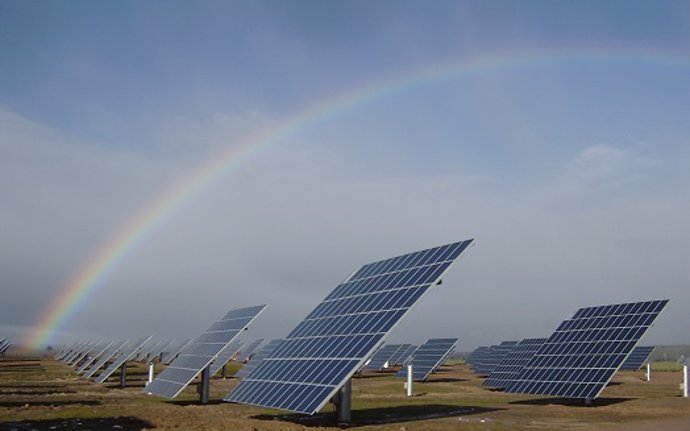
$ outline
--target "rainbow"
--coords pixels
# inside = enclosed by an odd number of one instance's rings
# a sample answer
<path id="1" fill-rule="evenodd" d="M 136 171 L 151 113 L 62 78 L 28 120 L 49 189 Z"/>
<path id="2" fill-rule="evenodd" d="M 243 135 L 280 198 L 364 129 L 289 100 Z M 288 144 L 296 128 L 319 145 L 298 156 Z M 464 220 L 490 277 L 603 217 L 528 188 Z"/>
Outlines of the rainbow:
<path id="1" fill-rule="evenodd" d="M 191 200 L 236 167 L 261 154 L 280 142 L 302 130 L 343 112 L 374 101 L 413 89 L 421 85 L 446 79 L 510 68 L 531 67 L 538 65 L 584 63 L 609 63 L 613 61 L 638 61 L 667 64 L 677 62 L 686 66 L 689 60 L 685 54 L 655 50 L 626 50 L 619 47 L 601 48 L 592 50 L 547 52 L 541 51 L 525 51 L 518 53 L 497 53 L 444 64 L 437 64 L 383 81 L 366 85 L 356 90 L 312 105 L 295 115 L 275 124 L 269 129 L 253 134 L 234 144 L 226 151 L 213 157 L 133 217 L 87 261 L 69 279 L 37 323 L 29 330 L 23 344 L 26 348 L 37 349 L 47 344 L 51 339 L 83 306 L 90 294 L 94 293 L 136 250 L 138 245 L 143 242 Z"/>

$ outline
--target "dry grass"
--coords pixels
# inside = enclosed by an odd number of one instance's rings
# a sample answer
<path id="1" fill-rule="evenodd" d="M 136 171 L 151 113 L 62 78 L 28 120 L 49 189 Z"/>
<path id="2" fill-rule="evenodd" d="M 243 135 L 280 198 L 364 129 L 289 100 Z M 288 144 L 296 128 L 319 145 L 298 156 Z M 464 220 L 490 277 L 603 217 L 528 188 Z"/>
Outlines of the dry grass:
<path id="1" fill-rule="evenodd" d="M 365 429 L 406 430 L 600 430 L 690 429 L 690 399 L 681 398 L 678 387 L 681 377 L 677 372 L 654 372 L 652 382 L 642 381 L 643 372 L 621 372 L 592 407 L 585 407 L 576 401 L 506 394 L 483 389 L 479 380 L 464 365 L 453 365 L 436 374 L 430 382 L 415 384 L 415 397 L 405 397 L 402 380 L 387 373 L 371 373 L 353 381 L 353 427 Z M 67 366 L 55 361 L 8 358 L 0 361 L 0 430 L 268 430 L 337 429 L 331 405 L 313 417 L 220 402 L 221 398 L 237 384 L 236 379 L 213 379 L 211 383 L 211 404 L 198 406 L 194 387 L 187 388 L 178 399 L 171 401 L 145 395 L 142 390 L 146 376 L 146 368 L 139 363 L 128 369 L 128 388 L 118 389 L 116 377 L 102 385 L 79 378 Z"/>

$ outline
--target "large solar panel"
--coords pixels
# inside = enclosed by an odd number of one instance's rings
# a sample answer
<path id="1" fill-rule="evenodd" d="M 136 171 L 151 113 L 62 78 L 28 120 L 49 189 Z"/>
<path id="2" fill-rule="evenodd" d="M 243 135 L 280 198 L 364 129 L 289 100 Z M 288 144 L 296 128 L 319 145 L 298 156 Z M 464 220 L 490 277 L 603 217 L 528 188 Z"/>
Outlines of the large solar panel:
<path id="1" fill-rule="evenodd" d="M 654 346 L 638 346 L 631 352 L 621 366 L 620 370 L 636 371 L 640 369 L 648 360 L 650 356 L 655 348 Z"/>
<path id="2" fill-rule="evenodd" d="M 430 339 L 419 347 L 413 354 L 412 365 L 412 378 L 416 381 L 422 381 L 427 379 L 431 372 L 435 370 L 448 355 L 448 352 L 453 349 L 458 340 L 457 338 L 441 338 L 437 339 Z M 402 367 L 396 374 L 397 377 L 407 377 L 407 367 Z"/>
<path id="3" fill-rule="evenodd" d="M 592 400 L 598 396 L 632 350 L 666 305 L 668 300 L 653 301 L 619 304 L 582 308 L 560 325 L 518 375 L 505 383 L 505 391 L 513 393 L 539 394 Z"/>
<path id="4" fill-rule="evenodd" d="M 474 370 L 478 375 L 490 375 L 493 370 L 500 365 L 502 361 L 518 343 L 517 341 L 504 341 L 498 345 L 494 345 L 490 347 L 488 352 L 482 356 L 479 360 L 475 361 Z"/>
<path id="5" fill-rule="evenodd" d="M 438 282 L 450 266 L 473 240 L 467 240 L 371 263 L 363 266 L 339 285 L 286 337 L 275 350 L 226 397 L 227 401 L 313 414 L 322 408 L 382 343 L 384 337 L 426 291 Z"/>
<path id="6" fill-rule="evenodd" d="M 275 339 L 270 341 L 259 349 L 252 357 L 234 376 L 238 378 L 244 378 L 260 364 L 262 360 L 266 358 L 277 346 L 283 340 L 279 339 Z"/>
<path id="7" fill-rule="evenodd" d="M 88 370 L 84 372 L 83 377 L 90 378 L 94 376 L 96 372 L 100 369 L 130 342 L 126 340 L 116 344 L 113 344 L 107 351 L 103 353 L 100 357 Z"/>
<path id="8" fill-rule="evenodd" d="M 482 385 L 491 388 L 503 388 L 507 380 L 514 379 L 528 363 L 546 341 L 546 338 L 528 338 L 520 341 L 491 373 Z"/>
<path id="9" fill-rule="evenodd" d="M 364 369 L 380 371 L 384 369 L 388 362 L 391 357 L 400 349 L 401 345 L 399 344 L 385 344 L 377 350 L 371 357 L 368 363 L 364 366 Z"/>
<path id="10" fill-rule="evenodd" d="M 390 366 L 402 365 L 404 361 L 408 358 L 417 347 L 410 344 L 400 344 L 399 348 L 391 357 L 388 361 Z"/>
<path id="11" fill-rule="evenodd" d="M 212 376 L 221 371 L 226 364 L 236 356 L 243 347 L 245 343 L 235 340 L 226 346 L 216 357 L 213 361 L 210 366 L 210 375 Z"/>
<path id="12" fill-rule="evenodd" d="M 244 330 L 265 307 L 265 305 L 259 305 L 230 311 L 222 318 L 213 324 L 201 335 L 186 347 L 175 360 L 150 383 L 144 388 L 145 392 L 168 398 L 174 398 L 199 374 L 214 361 L 218 355 L 238 334 Z"/>
<path id="13" fill-rule="evenodd" d="M 132 359 L 145 343 L 151 339 L 151 335 L 140 339 L 132 343 L 109 365 L 95 380 L 97 383 L 102 383 L 121 366 L 126 366 L 126 362 Z"/>

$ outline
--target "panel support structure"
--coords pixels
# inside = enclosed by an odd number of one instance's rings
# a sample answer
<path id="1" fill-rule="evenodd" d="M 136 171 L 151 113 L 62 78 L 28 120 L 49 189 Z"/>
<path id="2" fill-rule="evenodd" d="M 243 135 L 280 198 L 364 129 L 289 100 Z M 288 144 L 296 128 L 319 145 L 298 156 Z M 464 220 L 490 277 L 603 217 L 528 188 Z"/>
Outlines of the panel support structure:
<path id="1" fill-rule="evenodd" d="M 351 384 L 352 380 L 348 379 L 344 385 L 338 390 L 335 400 L 336 411 L 338 423 L 349 423 L 351 420 Z"/>
<path id="2" fill-rule="evenodd" d="M 154 363 L 152 362 L 149 363 L 148 371 L 148 375 L 147 384 L 152 382 L 154 377 Z"/>
<path id="3" fill-rule="evenodd" d="M 687 398 L 688 396 L 688 367 L 687 362 L 683 362 L 683 397 Z"/>
<path id="4" fill-rule="evenodd" d="M 645 381 L 650 381 L 651 379 L 651 365 L 648 361 L 646 365 Z"/>
<path id="5" fill-rule="evenodd" d="M 407 392 L 407 396 L 410 397 L 413 395 L 413 365 L 414 364 L 410 363 L 407 366 L 407 383 L 406 388 Z"/>
<path id="6" fill-rule="evenodd" d="M 120 372 L 120 379 L 119 377 L 120 384 L 120 388 L 125 388 L 126 386 L 126 373 L 127 375 L 126 366 L 126 362 L 125 362 L 121 365 Z"/>
<path id="7" fill-rule="evenodd" d="M 209 400 L 209 392 L 210 370 L 210 366 L 206 366 L 202 371 L 201 374 L 201 380 L 199 384 L 199 388 L 200 404 L 207 404 Z"/>

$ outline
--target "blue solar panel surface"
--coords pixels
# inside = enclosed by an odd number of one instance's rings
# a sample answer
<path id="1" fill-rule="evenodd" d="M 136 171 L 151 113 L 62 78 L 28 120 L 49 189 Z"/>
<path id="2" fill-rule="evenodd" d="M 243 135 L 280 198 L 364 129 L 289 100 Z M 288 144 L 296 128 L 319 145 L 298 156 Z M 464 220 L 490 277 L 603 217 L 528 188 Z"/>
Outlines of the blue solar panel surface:
<path id="1" fill-rule="evenodd" d="M 654 346 L 638 346 L 631 352 L 621 366 L 620 370 L 636 371 L 640 369 L 648 360 L 650 356 L 655 348 Z"/>
<path id="2" fill-rule="evenodd" d="M 283 340 L 279 339 L 275 339 L 270 341 L 266 344 L 257 350 L 257 351 L 252 357 L 234 376 L 238 378 L 244 378 L 260 364 L 262 360 L 266 358 L 280 343 Z"/>
<path id="3" fill-rule="evenodd" d="M 407 360 L 411 358 L 411 355 L 415 352 L 418 347 L 417 345 L 407 344 L 403 344 L 400 350 L 391 358 L 389 362 L 393 365 L 401 365 L 405 364 Z"/>
<path id="4" fill-rule="evenodd" d="M 542 346 L 532 359 L 514 379 L 507 380 L 504 388 L 506 392 L 562 396 L 566 398 L 579 398 L 592 400 L 598 396 L 626 358 L 666 305 L 668 300 L 650 301 L 581 308 L 573 317 L 564 321 Z"/>
<path id="5" fill-rule="evenodd" d="M 172 363 L 144 388 L 145 392 L 168 398 L 174 398 L 198 375 L 215 360 L 219 353 L 231 343 L 236 336 L 246 328 L 265 307 L 265 305 L 260 305 L 230 311 L 222 318 L 210 326 L 206 331 L 187 346 Z"/>
<path id="6" fill-rule="evenodd" d="M 502 361 L 518 343 L 517 341 L 505 341 L 497 345 L 491 346 L 487 352 L 477 360 L 474 362 L 474 371 L 480 375 L 490 375 L 495 368 L 499 366 Z"/>
<path id="7" fill-rule="evenodd" d="M 371 263 L 363 266 L 337 287 L 282 341 L 278 347 L 224 399 L 228 401 L 311 414 L 320 410 L 336 392 L 364 363 L 381 343 L 384 337 L 409 309 L 432 285 L 436 284 L 449 267 L 473 240 L 467 240 Z"/>
<path id="8" fill-rule="evenodd" d="M 245 363 L 249 360 L 258 348 L 263 344 L 264 340 L 262 337 L 246 345 L 241 348 L 238 354 L 237 360 Z"/>
<path id="9" fill-rule="evenodd" d="M 457 338 L 440 338 L 438 339 L 430 339 L 419 347 L 412 356 L 412 376 L 413 380 L 420 381 L 426 380 L 431 373 L 435 370 L 448 355 L 449 351 L 453 350 L 458 340 Z M 402 367 L 396 374 L 397 377 L 407 377 L 407 367 Z"/>
<path id="10" fill-rule="evenodd" d="M 522 370 L 546 341 L 546 338 L 530 338 L 520 341 L 491 373 L 482 385 L 491 388 L 503 388 L 507 380 L 514 379 Z"/>
<path id="11" fill-rule="evenodd" d="M 244 342 L 234 340 L 223 349 L 217 356 L 213 361 L 210 366 L 210 372 L 212 376 L 221 371 L 224 366 L 237 355 L 244 346 Z"/>
<path id="12" fill-rule="evenodd" d="M 391 357 L 400 349 L 401 345 L 397 344 L 384 344 L 372 355 L 370 361 L 363 367 L 366 369 L 379 371 L 383 369 L 388 362 Z"/>

